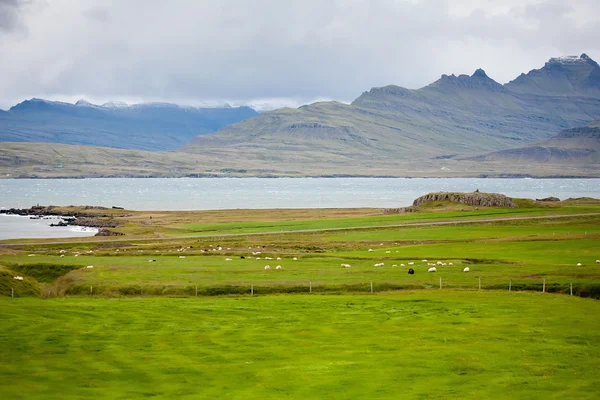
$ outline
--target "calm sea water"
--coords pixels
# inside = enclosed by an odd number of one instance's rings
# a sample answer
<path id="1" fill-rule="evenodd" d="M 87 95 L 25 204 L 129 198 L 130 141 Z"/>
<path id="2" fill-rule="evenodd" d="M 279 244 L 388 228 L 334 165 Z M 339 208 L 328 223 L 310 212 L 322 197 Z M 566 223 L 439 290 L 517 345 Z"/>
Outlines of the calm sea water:
<path id="1" fill-rule="evenodd" d="M 0 208 L 27 208 L 37 204 L 44 205 L 80 205 L 117 206 L 137 210 L 206 210 L 210 209 L 263 208 L 401 207 L 410 205 L 414 199 L 426 193 L 440 191 L 480 191 L 502 193 L 512 197 L 538 198 L 552 196 L 562 198 L 586 196 L 600 198 L 600 179 L 455 179 L 361 178 L 239 178 L 113 179 L 63 179 L 59 180 L 37 179 L 12 179 L 0 180 Z"/>
<path id="2" fill-rule="evenodd" d="M 461 179 L 353 178 L 242 178 L 116 179 L 111 179 L 11 180 L 0 180 L 0 208 L 28 208 L 34 205 L 78 205 L 117 206 L 135 210 L 199 210 L 249 208 L 343 208 L 362 207 L 393 208 L 411 205 L 414 199 L 429 192 L 446 191 L 479 191 L 502 193 L 512 197 L 537 198 L 555 196 L 564 199 L 570 197 L 591 197 L 600 198 L 600 179 Z M 51 220 L 31 220 L 25 217 L 6 216 L 0 215 L 0 239 L 87 236 L 95 234 L 95 230 L 83 230 L 72 227 L 49 227 Z"/>
<path id="3" fill-rule="evenodd" d="M 74 237 L 93 236 L 99 231 L 95 228 L 90 228 L 70 226 L 64 227 L 50 227 L 50 224 L 58 222 L 59 218 L 55 217 L 49 217 L 41 219 L 31 219 L 25 216 L 5 215 L 0 213 L 0 240 L 20 238 L 61 238 Z"/>

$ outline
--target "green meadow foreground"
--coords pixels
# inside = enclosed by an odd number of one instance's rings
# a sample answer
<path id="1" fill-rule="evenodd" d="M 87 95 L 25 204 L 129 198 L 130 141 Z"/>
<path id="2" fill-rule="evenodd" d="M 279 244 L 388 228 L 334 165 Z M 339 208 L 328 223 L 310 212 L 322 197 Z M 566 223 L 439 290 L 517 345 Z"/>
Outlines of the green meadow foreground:
<path id="1" fill-rule="evenodd" d="M 599 302 L 591 299 L 539 293 L 524 293 L 424 290 L 376 295 L 295 295 L 240 297 L 82 299 L 78 298 L 0 300 L 1 339 L 0 396 L 5 399 L 138 398 L 226 398 L 235 399 L 258 398 L 274 399 L 283 398 L 517 398 L 521 399 L 562 398 L 595 399 L 598 395 L 600 357 Z"/>
<path id="2" fill-rule="evenodd" d="M 444 203 L 426 204 L 414 212 L 398 213 L 376 209 L 326 210 L 237 210 L 194 212 L 148 212 L 84 209 L 123 235 L 66 240 L 15 240 L 0 242 L 0 399 L 136 398 L 478 398 L 598 398 L 600 355 L 600 252 L 600 201 L 582 198 L 549 204 L 519 199 L 519 208 L 480 208 Z"/>

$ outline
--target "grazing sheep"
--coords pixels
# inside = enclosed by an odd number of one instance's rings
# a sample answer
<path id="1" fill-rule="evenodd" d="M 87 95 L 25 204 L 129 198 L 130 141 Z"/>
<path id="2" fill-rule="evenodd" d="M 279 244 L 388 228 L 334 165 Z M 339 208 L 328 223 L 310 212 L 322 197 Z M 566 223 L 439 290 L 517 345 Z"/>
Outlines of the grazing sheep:
<path id="1" fill-rule="evenodd" d="M 386 253 L 391 253 L 391 251 L 386 251 Z"/>
<path id="2" fill-rule="evenodd" d="M 414 265 L 414 262 L 409 262 L 408 265 Z"/>
<path id="3" fill-rule="evenodd" d="M 376 267 L 384 266 L 384 263 L 377 263 L 373 265 Z"/>
<path id="4" fill-rule="evenodd" d="M 281 257 L 277 257 L 276 260 L 282 260 Z"/>
<path id="5" fill-rule="evenodd" d="M 265 257 L 265 260 L 272 260 L 272 258 L 270 257 Z"/>
<path id="6" fill-rule="evenodd" d="M 23 277 L 21 276 L 15 276 L 14 279 L 16 280 L 23 281 Z"/>
<path id="7" fill-rule="evenodd" d="M 442 265 L 444 264 L 440 261 L 439 260 L 436 264 L 441 266 Z"/>
<path id="8" fill-rule="evenodd" d="M 256 260 L 260 260 L 261 258 L 260 257 L 256 257 Z"/>
<path id="9" fill-rule="evenodd" d="M 264 270 L 269 270 L 272 268 L 268 265 L 267 264 L 264 268 Z"/>
<path id="10" fill-rule="evenodd" d="M 224 259 L 227 261 L 231 261 L 233 259 L 229 258 Z"/>
<path id="11" fill-rule="evenodd" d="M 61 253 L 60 257 L 64 257 L 66 255 L 62 254 Z"/>
<path id="12" fill-rule="evenodd" d="M 245 256 L 240 256 L 240 259 L 245 259 Z"/>
<path id="13" fill-rule="evenodd" d="M 424 259 L 423 258 L 422 262 L 428 262 L 428 260 Z"/>
<path id="14" fill-rule="evenodd" d="M 148 262 L 154 262 L 157 260 L 153 259 L 149 259 Z"/>
<path id="15" fill-rule="evenodd" d="M 293 260 L 296 261 L 297 259 L 297 257 L 293 257 Z"/>
<path id="16" fill-rule="evenodd" d="M 344 268 L 351 268 L 351 265 L 349 264 L 341 264 L 341 267 Z"/>
<path id="17" fill-rule="evenodd" d="M 448 265 L 451 266 L 454 264 L 451 262 L 449 262 Z"/>
<path id="18" fill-rule="evenodd" d="M 582 266 L 582 264 L 581 263 L 577 263 L 577 266 Z"/>
<path id="19" fill-rule="evenodd" d="M 92 265 L 88 265 L 90 266 L 86 266 L 86 269 L 91 269 L 95 267 Z"/>
<path id="20" fill-rule="evenodd" d="M 600 260 L 596 260 L 596 263 L 599 264 L 600 264 Z"/>
<path id="21" fill-rule="evenodd" d="M 405 267 L 405 264 L 400 264 L 401 267 Z"/>
<path id="22" fill-rule="evenodd" d="M 408 274 L 412 275 L 414 274 L 414 270 L 413 268 L 409 268 L 408 273 Z"/>
<path id="23" fill-rule="evenodd" d="M 432 267 L 428 269 L 428 272 L 437 272 L 437 271 L 436 267 Z"/>
<path id="24" fill-rule="evenodd" d="M 180 260 L 181 259 L 187 258 L 184 256 L 179 256 Z"/>
<path id="25" fill-rule="evenodd" d="M 276 270 L 280 270 L 283 268 L 279 265 L 277 265 L 276 268 Z"/>
<path id="26" fill-rule="evenodd" d="M 470 272 L 470 268 L 469 267 L 465 267 L 463 270 L 463 272 Z"/>
<path id="27" fill-rule="evenodd" d="M 373 249 L 368 249 L 369 252 L 373 252 Z"/>
<path id="28" fill-rule="evenodd" d="M 395 264 L 393 264 L 392 267 L 397 267 L 397 265 Z"/>

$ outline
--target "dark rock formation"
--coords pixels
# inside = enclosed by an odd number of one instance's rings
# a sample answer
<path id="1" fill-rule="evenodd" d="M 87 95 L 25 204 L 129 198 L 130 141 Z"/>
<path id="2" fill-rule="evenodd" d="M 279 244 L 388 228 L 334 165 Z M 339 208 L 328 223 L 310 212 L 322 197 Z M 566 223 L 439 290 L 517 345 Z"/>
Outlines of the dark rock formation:
<path id="1" fill-rule="evenodd" d="M 101 228 L 95 236 L 121 236 L 125 235 L 123 233 L 109 230 L 110 229 Z"/>
<path id="2" fill-rule="evenodd" d="M 544 198 L 540 199 L 536 199 L 536 201 L 545 202 L 559 202 L 560 200 L 559 198 L 551 196 L 551 197 Z"/>
<path id="3" fill-rule="evenodd" d="M 440 192 L 436 193 L 432 193 L 419 197 L 413 202 L 413 206 L 418 206 L 427 202 L 432 202 L 447 201 L 481 207 L 501 207 L 514 208 L 518 207 L 516 203 L 513 202 L 511 198 L 501 194 L 476 192 L 471 193 L 453 192 Z"/>

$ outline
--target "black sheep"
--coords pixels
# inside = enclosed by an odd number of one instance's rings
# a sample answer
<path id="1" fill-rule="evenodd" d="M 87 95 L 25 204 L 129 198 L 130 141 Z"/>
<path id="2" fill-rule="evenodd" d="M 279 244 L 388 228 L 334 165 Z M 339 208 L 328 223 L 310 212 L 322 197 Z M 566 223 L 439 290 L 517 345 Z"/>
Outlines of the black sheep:
<path id="1" fill-rule="evenodd" d="M 413 275 L 414 273 L 414 272 L 413 268 L 409 268 L 408 273 L 408 274 Z"/>

